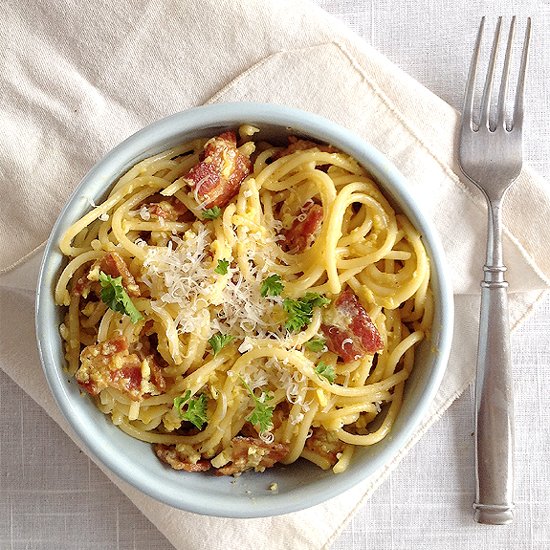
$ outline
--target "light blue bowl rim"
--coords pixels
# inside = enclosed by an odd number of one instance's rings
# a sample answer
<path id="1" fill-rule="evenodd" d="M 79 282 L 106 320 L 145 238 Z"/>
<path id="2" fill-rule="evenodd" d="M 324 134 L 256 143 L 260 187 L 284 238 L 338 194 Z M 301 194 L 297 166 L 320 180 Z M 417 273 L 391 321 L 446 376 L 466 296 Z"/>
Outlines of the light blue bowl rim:
<path id="1" fill-rule="evenodd" d="M 129 137 L 113 149 L 90 170 L 73 193 L 57 219 L 46 246 L 39 274 L 36 305 L 36 328 L 39 351 L 46 378 L 59 408 L 93 457 L 121 478 L 155 499 L 177 508 L 201 514 L 226 517 L 263 517 L 293 512 L 318 504 L 351 488 L 391 462 L 410 440 L 421 421 L 426 415 L 439 387 L 445 371 L 452 341 L 454 310 L 452 290 L 446 272 L 444 252 L 437 233 L 432 224 L 423 214 L 408 190 L 407 180 L 384 155 L 353 132 L 321 116 L 281 105 L 252 103 L 227 103 L 198 107 L 174 114 L 151 124 Z M 421 398 L 401 429 L 384 449 L 353 475 L 335 475 L 330 483 L 314 483 L 300 488 L 300 498 L 286 498 L 260 499 L 252 504 L 238 496 L 225 496 L 214 499 L 211 495 L 172 491 L 158 485 L 143 471 L 139 477 L 134 476 L 136 460 L 128 456 L 114 455 L 109 448 L 94 444 L 94 420 L 73 407 L 67 391 L 66 373 L 62 369 L 61 358 L 54 356 L 49 340 L 59 338 L 58 330 L 47 313 L 45 303 L 53 301 L 53 280 L 45 275 L 48 261 L 68 223 L 76 198 L 82 196 L 87 186 L 104 172 L 120 173 L 121 167 L 128 166 L 136 157 L 136 153 L 181 133 L 215 126 L 236 127 L 242 123 L 261 124 L 293 128 L 300 133 L 334 145 L 352 155 L 375 176 L 383 188 L 397 200 L 399 205 L 422 235 L 430 254 L 431 268 L 438 281 L 435 304 L 441 324 L 437 352 Z"/>

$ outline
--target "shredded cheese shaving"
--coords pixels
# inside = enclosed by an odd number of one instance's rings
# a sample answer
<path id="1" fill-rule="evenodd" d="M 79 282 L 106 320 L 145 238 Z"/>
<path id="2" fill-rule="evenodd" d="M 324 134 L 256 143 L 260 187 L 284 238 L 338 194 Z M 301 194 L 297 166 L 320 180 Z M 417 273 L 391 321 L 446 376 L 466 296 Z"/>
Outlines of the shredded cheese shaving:
<path id="1" fill-rule="evenodd" d="M 241 353 L 253 348 L 255 339 L 269 338 L 283 341 L 287 336 L 282 324 L 282 297 L 261 297 L 261 284 L 269 273 L 267 263 L 260 267 L 250 262 L 250 277 L 246 278 L 234 267 L 228 267 L 228 276 L 215 273 L 213 262 L 208 260 L 213 254 L 213 235 L 205 225 L 197 223 L 180 238 L 174 234 L 166 247 L 150 247 L 144 262 L 145 272 L 141 279 L 150 289 L 153 300 L 152 309 L 168 304 L 175 304 L 180 311 L 175 320 L 179 333 L 192 333 L 204 327 L 204 309 L 210 308 L 209 336 L 218 332 L 229 334 L 242 341 L 239 347 Z M 252 332 L 257 338 L 250 338 Z"/>

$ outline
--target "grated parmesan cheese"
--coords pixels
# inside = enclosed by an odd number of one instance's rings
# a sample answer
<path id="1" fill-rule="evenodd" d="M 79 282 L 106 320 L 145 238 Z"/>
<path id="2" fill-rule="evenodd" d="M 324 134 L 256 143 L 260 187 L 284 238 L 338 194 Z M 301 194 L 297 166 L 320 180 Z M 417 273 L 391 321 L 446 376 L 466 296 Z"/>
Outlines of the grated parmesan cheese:
<path id="1" fill-rule="evenodd" d="M 151 290 L 153 309 L 162 307 L 167 304 L 174 304 L 180 312 L 175 320 L 179 333 L 192 333 L 205 326 L 203 312 L 207 307 L 210 313 L 210 335 L 220 331 L 243 341 L 239 349 L 243 353 L 252 349 L 254 338 L 284 340 L 286 336 L 281 317 L 282 297 L 261 297 L 261 284 L 270 271 L 267 261 L 260 268 L 251 262 L 250 277 L 246 278 L 235 268 L 228 268 L 228 276 L 221 276 L 215 273 L 212 265 L 213 247 L 213 235 L 206 225 L 197 222 L 193 229 L 187 231 L 182 238 L 174 235 L 165 247 L 150 247 L 144 262 L 145 272 L 141 279 Z"/>
<path id="2" fill-rule="evenodd" d="M 140 279 L 149 289 L 151 297 L 151 308 L 160 313 L 168 310 L 175 321 L 175 329 L 178 334 L 197 334 L 206 339 L 218 332 L 234 336 L 239 353 L 244 354 L 253 349 L 259 340 L 275 342 L 289 348 L 293 348 L 284 325 L 283 297 L 261 297 L 261 287 L 266 277 L 274 273 L 274 264 L 267 249 L 276 245 L 276 234 L 283 228 L 280 220 L 271 220 L 267 228 L 259 232 L 255 221 L 245 213 L 240 213 L 231 219 L 228 215 L 222 221 L 225 233 L 231 233 L 241 246 L 238 250 L 245 250 L 245 257 L 248 261 L 245 272 L 235 265 L 243 263 L 232 256 L 230 247 L 220 245 L 213 228 L 215 224 L 196 222 L 183 234 L 173 234 L 162 241 L 156 241 L 158 246 L 148 245 L 138 239 L 135 243 L 147 250 Z M 240 374 L 251 389 L 280 388 L 286 393 L 286 398 L 293 406 L 292 424 L 300 424 L 313 402 L 304 402 L 308 391 L 307 378 L 288 361 L 271 358 L 250 361 Z M 226 275 L 214 272 L 219 259 L 227 259 L 230 263 Z M 274 436 L 270 431 L 258 435 L 266 443 L 272 442 Z M 175 417 L 164 420 L 165 428 L 182 422 Z M 221 464 L 227 459 L 220 454 L 215 460 Z M 234 372 L 228 371 L 228 377 L 234 377 Z M 139 215 L 144 219 L 143 208 Z M 207 381 L 197 380 L 198 385 Z"/>
<path id="3" fill-rule="evenodd" d="M 151 218 L 151 214 L 148 209 L 146 205 L 143 205 L 139 211 L 139 215 L 143 221 L 149 221 Z"/>
<path id="4" fill-rule="evenodd" d="M 90 206 L 94 208 L 98 208 L 98 206 L 92 198 L 86 195 L 82 195 L 82 197 Z"/>
<path id="5" fill-rule="evenodd" d="M 264 443 L 269 444 L 273 443 L 274 439 L 275 439 L 274 434 L 268 431 L 264 432 L 260 432 L 259 437 Z"/>

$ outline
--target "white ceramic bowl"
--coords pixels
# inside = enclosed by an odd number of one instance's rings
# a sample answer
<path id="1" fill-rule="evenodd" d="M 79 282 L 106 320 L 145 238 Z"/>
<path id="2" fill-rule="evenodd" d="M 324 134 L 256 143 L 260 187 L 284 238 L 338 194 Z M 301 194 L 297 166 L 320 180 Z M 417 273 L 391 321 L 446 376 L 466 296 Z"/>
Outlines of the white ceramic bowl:
<path id="1" fill-rule="evenodd" d="M 36 328 L 43 367 L 52 392 L 63 414 L 87 447 L 89 453 L 120 477 L 145 493 L 174 507 L 202 514 L 232 517 L 258 517 L 288 513 L 317 504 L 350 488 L 389 463 L 405 445 L 419 425 L 435 395 L 444 373 L 450 348 L 453 325 L 453 303 L 451 289 L 445 272 L 443 251 L 436 232 L 408 192 L 406 180 L 383 155 L 356 135 L 328 120 L 306 112 L 275 105 L 238 103 L 215 105 L 188 110 L 163 119 L 144 128 L 116 147 L 91 169 L 72 195 L 56 222 L 46 247 L 39 277 L 36 312 Z M 417 354 L 414 370 L 406 385 L 403 407 L 389 436 L 376 445 L 358 450 L 349 468 L 339 475 L 323 471 L 303 460 L 289 466 L 278 466 L 260 474 L 249 472 L 237 478 L 174 471 L 160 462 L 153 453 L 150 445 L 133 439 L 118 429 L 95 406 L 92 400 L 80 395 L 78 385 L 65 373 L 62 342 L 58 330 L 62 317 L 62 310 L 54 304 L 53 289 L 65 260 L 56 245 L 66 229 L 90 209 L 89 198 L 99 203 L 119 176 L 140 160 L 193 138 L 214 135 L 228 128 L 235 128 L 244 122 L 261 128 L 260 136 L 270 140 L 298 134 L 331 144 L 356 158 L 376 179 L 385 193 L 411 221 L 422 235 L 431 263 L 432 283 L 435 299 L 435 315 L 431 339 L 423 342 Z M 268 485 L 277 482 L 278 492 L 268 491 Z"/>

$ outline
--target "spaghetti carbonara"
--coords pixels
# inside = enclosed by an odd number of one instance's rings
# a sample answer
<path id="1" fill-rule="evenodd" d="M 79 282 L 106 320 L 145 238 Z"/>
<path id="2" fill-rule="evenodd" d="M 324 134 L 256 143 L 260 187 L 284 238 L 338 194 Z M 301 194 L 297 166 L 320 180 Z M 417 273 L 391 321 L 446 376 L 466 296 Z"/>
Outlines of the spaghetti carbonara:
<path id="1" fill-rule="evenodd" d="M 374 445 L 388 434 L 401 406 L 404 385 L 413 367 L 415 348 L 431 328 L 433 306 L 429 282 L 429 262 L 419 234 L 404 215 L 396 213 L 367 172 L 352 158 L 334 148 L 291 136 L 283 147 L 254 139 L 259 129 L 245 125 L 213 137 L 194 140 L 139 162 L 117 181 L 107 198 L 68 229 L 59 244 L 68 261 L 55 290 L 56 303 L 67 309 L 60 331 L 65 343 L 68 370 L 114 424 L 131 436 L 152 444 L 158 458 L 175 469 L 236 475 L 248 469 L 262 471 L 278 462 L 289 465 L 301 457 L 336 473 L 345 471 L 357 446 Z"/>

